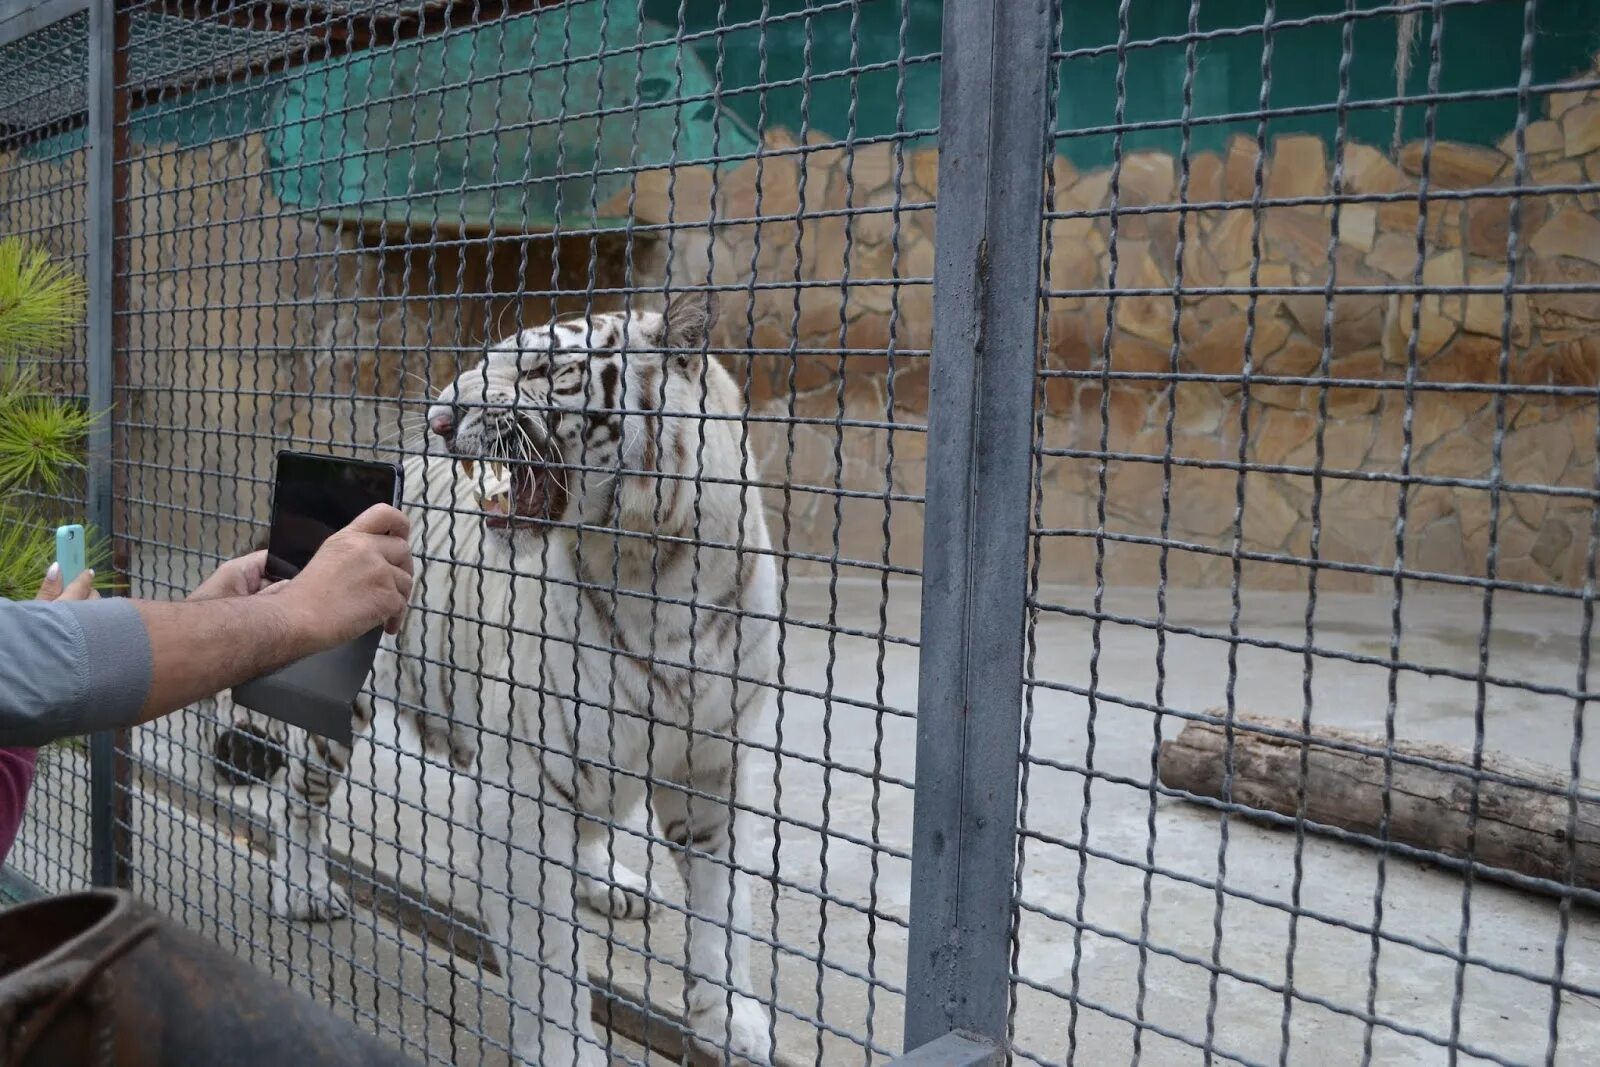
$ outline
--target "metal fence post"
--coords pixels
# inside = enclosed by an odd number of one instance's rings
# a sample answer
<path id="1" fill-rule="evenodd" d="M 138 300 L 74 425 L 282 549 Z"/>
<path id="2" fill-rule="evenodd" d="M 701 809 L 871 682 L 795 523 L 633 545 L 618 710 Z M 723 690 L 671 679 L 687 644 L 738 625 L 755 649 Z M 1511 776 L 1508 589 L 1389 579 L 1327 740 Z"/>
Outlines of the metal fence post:
<path id="1" fill-rule="evenodd" d="M 88 158 L 88 403 L 99 416 L 89 433 L 87 456 L 87 519 L 104 538 L 115 535 L 112 407 L 114 403 L 119 309 L 125 305 L 119 296 L 126 274 L 118 269 L 118 239 L 127 229 L 118 223 L 126 214 L 124 163 L 119 163 L 119 142 L 127 126 L 127 54 L 128 16 L 115 10 L 116 0 L 90 0 L 89 13 L 87 154 Z M 116 845 L 126 831 L 128 767 L 118 749 L 126 750 L 126 731 L 105 731 L 90 737 L 91 877 L 95 886 L 129 885 L 125 851 Z"/>
<path id="2" fill-rule="evenodd" d="M 1010 910 L 1014 874 L 1030 490 L 1031 420 L 1038 327 L 1043 181 L 1047 159 L 1046 102 L 1053 11 L 1048 0 L 949 0 L 944 7 L 933 347 L 931 370 L 913 862 L 904 1047 L 914 1049 L 956 1029 L 1003 1043 L 1008 1009 Z"/>

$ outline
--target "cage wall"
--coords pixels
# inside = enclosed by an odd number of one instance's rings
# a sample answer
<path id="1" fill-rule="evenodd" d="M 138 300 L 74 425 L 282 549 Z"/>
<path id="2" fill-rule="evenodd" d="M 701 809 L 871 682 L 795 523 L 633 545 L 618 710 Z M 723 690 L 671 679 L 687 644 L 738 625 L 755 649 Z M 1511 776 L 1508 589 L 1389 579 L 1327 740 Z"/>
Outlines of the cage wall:
<path id="1" fill-rule="evenodd" d="M 81 277 L 88 265 L 86 154 L 81 147 L 57 143 L 62 107 L 82 106 L 87 82 L 86 56 L 80 44 L 87 31 L 87 17 L 82 15 L 50 32 L 31 35 L 0 48 L 0 68 L 38 68 L 41 73 L 24 85 L 7 79 L 0 93 L 0 126 L 6 133 L 0 148 L 0 237 L 17 239 L 26 250 L 46 252 L 56 264 Z M 13 862 L 25 868 L 38 884 L 60 892 L 78 883 L 87 869 L 90 843 L 90 773 L 86 748 L 80 738 L 50 745 L 36 756 L 39 790 L 31 805 L 28 828 L 15 847 Z M 80 470 L 68 470 L 65 482 L 52 493 L 38 484 L 8 491 L 0 512 L 10 545 L 6 559 L 26 558 L 16 545 L 25 540 L 53 543 L 50 527 L 57 523 L 83 521 L 84 485 Z M 0 375 L 33 374 L 39 387 L 73 405 L 87 400 L 86 335 L 80 326 L 59 349 L 0 347 Z M 44 574 L 7 576 L 6 597 L 31 598 Z M 43 552 L 42 563 L 52 558 L 53 547 Z"/>
<path id="2" fill-rule="evenodd" d="M 934 132 L 891 114 L 888 127 L 864 135 L 848 118 L 808 119 L 811 79 L 835 101 L 868 91 L 903 97 L 934 51 L 912 49 L 909 14 L 902 6 L 871 63 L 832 39 L 860 34 L 861 13 L 846 3 L 688 22 L 670 5 L 640 18 L 633 4 L 600 3 L 482 20 L 450 13 L 436 34 L 206 89 L 154 89 L 133 110 L 120 163 L 126 166 L 125 306 L 118 380 L 117 533 L 131 594 L 180 597 L 221 560 L 258 545 L 265 533 L 275 454 L 281 447 L 401 460 L 440 449 L 423 416 L 434 393 L 481 359 L 486 345 L 572 315 L 598 329 L 614 313 L 658 313 L 671 295 L 713 296 L 715 331 L 696 343 L 730 392 L 721 413 L 678 421 L 703 437 L 670 462 L 696 464 L 706 448 L 720 477 L 632 472 L 622 462 L 577 456 L 556 469 L 569 484 L 613 461 L 633 493 L 698 500 L 741 483 L 760 519 L 724 537 L 696 515 L 661 533 L 615 530 L 591 515 L 565 523 L 591 553 L 646 551 L 642 585 L 600 565 L 522 602 L 531 642 L 562 642 L 554 623 L 539 623 L 547 599 L 618 596 L 661 614 L 644 661 L 661 664 L 675 687 L 715 687 L 719 674 L 754 671 L 705 650 L 733 629 L 770 633 L 778 657 L 746 681 L 761 707 L 739 726 L 689 724 L 707 763 L 729 758 L 742 776 L 737 860 L 703 861 L 748 883 L 754 900 L 734 934 L 749 938 L 751 970 L 737 985 L 759 1007 L 740 1031 L 718 1035 L 712 989 L 731 984 L 697 959 L 702 990 L 685 998 L 691 920 L 677 861 L 707 842 L 619 800 L 583 820 L 634 874 L 590 871 L 616 888 L 568 900 L 549 923 L 578 931 L 584 950 L 555 965 L 586 1005 L 592 992 L 614 1025 L 597 1030 L 602 1051 L 626 1059 L 701 1041 L 775 1040 L 790 1062 L 846 1056 L 883 1060 L 899 1049 L 932 194 L 918 183 Z M 457 694 L 453 702 L 412 696 L 406 680 L 376 672 L 370 692 L 375 723 L 328 805 L 330 881 L 286 842 L 295 823 L 324 800 L 316 766 L 340 754 L 235 706 L 226 696 L 119 741 L 132 780 L 125 790 L 122 853 L 134 890 L 427 1061 L 492 1062 L 510 1054 L 509 999 L 537 1002 L 527 985 L 507 991 L 503 972 L 541 938 L 514 926 L 516 942 L 485 913 L 508 906 L 486 889 L 485 852 L 507 847 L 487 828 L 484 807 L 515 804 L 519 834 L 510 851 L 544 856 L 525 833 L 566 806 L 537 776 L 508 779 L 496 752 L 542 749 L 545 701 L 575 701 L 579 714 L 604 714 L 608 701 L 624 733 L 645 714 L 588 675 L 529 679 L 526 652 L 511 657 L 456 648 L 497 628 L 518 625 L 505 610 L 429 602 L 424 578 L 410 625 L 431 636 L 397 670 Z M 474 555 L 456 540 L 453 511 L 476 508 L 464 474 L 457 499 L 407 468 L 422 567 L 453 567 Z M 750 119 L 718 97 L 716 54 L 828 40 L 826 61 L 784 79 L 749 71 L 741 102 L 757 109 Z M 470 768 L 426 747 L 413 719 L 433 729 L 497 688 L 522 718 L 488 723 Z M 671 793 L 651 740 L 630 765 L 604 746 L 584 774 Z M 194 47 L 193 28 L 157 4 L 131 8 L 133 53 L 163 41 Z M 259 31 L 222 48 L 219 63 L 242 55 L 305 59 L 295 38 Z M 722 570 L 764 567 L 761 606 L 721 600 Z M 491 584 L 543 568 L 540 552 L 507 566 L 476 563 L 478 578 Z M 792 105 L 786 125 L 760 118 L 766 95 L 784 92 Z M 510 907 L 538 918 L 537 885 L 510 891 Z M 644 420 L 648 392 L 615 401 L 619 418 Z M 687 605 L 694 637 L 682 648 L 667 634 Z M 569 633 L 567 646 L 593 654 L 601 633 Z M 31 145 L 17 149 L 33 170 L 53 173 Z M 693 380 L 671 403 L 698 410 Z M 382 184 L 403 170 L 414 185 L 396 193 Z M 620 360 L 650 361 L 648 338 Z"/>
<path id="3" fill-rule="evenodd" d="M 970 210 L 940 197 L 942 4 L 917 1 L 441 5 L 407 37 L 391 4 L 312 9 L 295 32 L 233 8 L 144 2 L 125 8 L 130 112 L 123 127 L 115 461 L 118 558 L 135 596 L 175 598 L 264 535 L 278 448 L 404 460 L 427 581 L 401 652 L 370 683 L 371 730 L 348 757 L 220 699 L 120 738 L 119 858 L 140 894 L 429 1062 L 500 1062 L 512 1051 L 505 967 L 545 937 L 493 926 L 500 908 L 580 945 L 543 969 L 602 1005 L 596 1047 L 622 1061 L 669 1056 L 687 1040 L 737 1043 L 684 982 L 694 912 L 749 937 L 749 979 L 718 962 L 700 986 L 752 997 L 781 1062 L 883 1062 L 901 1051 L 908 974 L 928 452 L 942 425 L 929 367 L 987 350 L 933 355 L 935 319 L 955 298 L 935 280 L 935 214 Z M 1485 772 L 1395 748 L 1439 744 L 1539 797 L 1580 855 L 1593 791 L 1583 737 L 1590 698 L 1600 257 L 1600 23 L 1583 5 L 1472 0 L 1393 5 L 1136 1 L 1112 7 L 1055 4 L 1037 178 L 1044 191 L 1037 297 L 1027 510 L 978 516 L 979 529 L 1027 526 L 1025 628 L 1018 745 L 1019 841 L 1011 885 L 1008 1035 L 1015 1062 L 1582 1062 L 1600 1048 L 1592 890 L 1567 869 L 1527 881 L 1465 851 L 1396 839 L 1407 768 L 1443 768 L 1462 819 L 1486 827 Z M 637 527 L 592 511 L 555 516 L 554 541 L 583 541 L 574 575 L 552 569 L 548 549 L 492 557 L 487 475 L 450 467 L 429 404 L 447 383 L 469 389 L 486 347 L 562 319 L 569 348 L 615 351 L 618 375 L 647 366 L 660 345 L 612 326 L 706 294 L 719 306 L 685 391 L 605 393 L 603 373 L 577 374 L 588 415 L 637 421 L 660 456 L 664 420 L 686 427 L 679 474 L 582 448 L 554 463 L 563 492 L 611 477 L 646 494 Z M 552 707 L 610 727 L 580 763 L 597 781 L 670 794 L 682 769 L 647 743 L 634 764 L 619 755 L 661 692 L 629 693 L 628 663 L 663 669 L 688 693 L 756 693 L 765 709 L 747 725 L 697 721 L 685 730 L 746 776 L 735 803 L 690 790 L 743 820 L 714 869 L 749 882 L 748 921 L 688 901 L 677 861 L 708 851 L 634 801 L 578 811 L 604 849 L 569 857 L 540 847 L 543 823 L 582 808 L 506 751 L 552 754 Z M 85 263 L 83 131 L 67 118 L 0 142 L 0 224 Z M 88 761 L 68 751 L 12 862 L 50 890 L 87 877 Z M 1312 761 L 1330 750 L 1376 760 L 1381 824 L 1354 832 L 1326 821 Z M 1167 780 L 1168 751 L 1200 729 L 1219 737 L 1215 796 Z M 558 908 L 498 879 L 517 856 L 587 875 Z M 638 643 L 559 614 L 596 597 L 654 612 Z M 1247 776 L 1268 741 L 1288 747 L 1287 811 Z M 730 600 L 722 580 L 768 564 L 771 601 Z M 509 409 L 558 425 L 560 403 L 539 393 Z M 708 651 L 731 634 L 775 643 L 769 668 L 736 636 L 728 660 Z M 326 791 L 328 880 L 311 858 Z M 369 47 L 333 54 L 317 19 Z M 989 185 L 1017 178 L 1017 162 L 994 159 Z M 645 551 L 642 582 L 615 561 Z"/>
<path id="4" fill-rule="evenodd" d="M 1552 47 L 1594 47 L 1587 14 L 1567 5 L 1439 4 L 1405 8 L 1269 3 L 1233 18 L 1206 4 L 1128 5 L 1079 21 L 1064 7 L 1051 85 L 1102 84 L 1091 102 L 1050 94 L 1075 120 L 1053 132 L 1034 437 L 1032 540 L 1012 1029 L 1016 1058 L 1033 1062 L 1575 1062 L 1592 1055 L 1598 1027 L 1580 992 L 1594 977 L 1583 885 L 1568 858 L 1581 854 L 1592 754 L 1586 750 L 1594 547 L 1595 363 L 1585 308 L 1594 290 L 1593 65 L 1584 55 L 1554 61 Z M 1553 863 L 1537 870 L 1490 851 L 1511 794 L 1552 808 Z"/>

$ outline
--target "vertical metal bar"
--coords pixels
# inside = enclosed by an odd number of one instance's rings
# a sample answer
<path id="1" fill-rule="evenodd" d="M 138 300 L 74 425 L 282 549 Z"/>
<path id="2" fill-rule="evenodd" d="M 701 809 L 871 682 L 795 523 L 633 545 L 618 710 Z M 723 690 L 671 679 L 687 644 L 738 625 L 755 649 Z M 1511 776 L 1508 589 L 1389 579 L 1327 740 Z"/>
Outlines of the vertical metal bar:
<path id="1" fill-rule="evenodd" d="M 1003 1042 L 1009 996 L 1009 902 L 1014 869 L 1025 612 L 1033 386 L 1037 339 L 1044 169 L 1047 163 L 1046 90 L 1052 15 L 1048 0 L 950 0 L 944 6 L 933 346 L 930 375 L 929 441 L 905 1047 L 914 1049 L 955 1028 Z"/>
<path id="2" fill-rule="evenodd" d="M 127 57 L 128 15 L 115 13 L 113 0 L 94 0 L 89 4 L 88 95 L 88 395 L 90 409 L 99 415 L 88 436 L 87 518 L 105 538 L 115 537 L 112 447 L 115 364 L 125 271 L 119 270 L 117 240 L 127 228 L 119 224 L 126 209 L 124 165 L 119 166 L 119 141 L 124 141 L 127 118 Z M 90 738 L 91 876 L 94 885 L 129 885 L 130 878 L 124 862 L 118 863 L 118 830 L 127 826 L 129 768 L 117 750 L 126 750 L 126 731 L 103 731 Z"/>

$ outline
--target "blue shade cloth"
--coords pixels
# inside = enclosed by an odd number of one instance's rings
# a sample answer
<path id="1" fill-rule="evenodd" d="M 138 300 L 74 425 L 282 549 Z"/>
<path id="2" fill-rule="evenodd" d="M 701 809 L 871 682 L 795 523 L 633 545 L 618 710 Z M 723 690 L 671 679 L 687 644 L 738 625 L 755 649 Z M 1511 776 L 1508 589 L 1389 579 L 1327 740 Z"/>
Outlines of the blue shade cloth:
<path id="1" fill-rule="evenodd" d="M 277 95 L 268 143 L 277 194 L 287 207 L 321 216 L 396 224 L 532 230 L 623 225 L 631 169 L 752 153 L 756 141 L 746 125 L 717 106 L 708 70 L 689 45 L 678 43 L 674 31 L 638 16 L 634 0 L 594 0 L 444 35 L 371 54 L 322 62 L 287 80 Z"/>
<path id="2" fill-rule="evenodd" d="M 608 203 L 627 179 L 606 170 L 749 153 L 752 127 L 805 129 L 831 139 L 900 136 L 920 144 L 938 123 L 941 0 L 818 6 L 808 0 L 644 0 L 641 22 L 638 0 L 587 0 L 359 56 L 166 96 L 132 115 L 132 140 L 188 148 L 267 131 L 277 193 L 293 209 L 419 225 L 483 226 L 550 227 L 559 187 L 562 220 L 569 226 L 616 224 L 623 202 Z M 1074 58 L 1057 67 L 1056 151 L 1085 169 L 1111 165 L 1119 62 L 1125 65 L 1122 149 L 1179 152 L 1184 132 L 1176 122 L 1186 77 L 1189 0 L 1143 0 L 1129 9 L 1128 48 L 1118 55 L 1118 4 L 1080 5 L 1063 24 L 1059 47 Z M 1263 10 L 1258 0 L 1208 0 L 1197 11 L 1190 152 L 1222 150 L 1232 134 L 1254 136 L 1260 91 Z M 1340 54 L 1344 29 L 1336 0 L 1281 0 L 1275 6 L 1272 65 L 1295 76 L 1274 82 L 1272 107 L 1298 110 L 1273 117 L 1268 137 L 1312 132 L 1332 145 Z M 40 129 L 84 108 L 82 73 L 57 86 L 61 70 L 86 71 L 85 18 L 0 50 L 0 126 Z M 242 63 L 266 51 L 272 35 L 152 14 L 135 14 L 131 60 L 135 82 L 145 84 Z M 1516 84 L 1521 53 L 1500 44 L 1521 39 L 1521 3 L 1450 6 L 1442 31 L 1441 94 L 1471 94 Z M 1396 19 L 1363 18 L 1351 25 L 1349 139 L 1385 147 L 1392 139 L 1397 109 L 1362 105 L 1395 97 Z M 1600 45 L 1600 4 L 1543 4 L 1538 7 L 1531 68 L 1536 87 L 1583 73 Z M 1493 147 L 1516 122 L 1516 95 L 1446 100 L 1432 109 L 1438 139 Z M 1426 94 L 1432 12 L 1418 16 L 1405 96 Z M 79 126 L 24 145 L 25 158 L 54 159 L 83 147 Z M 1402 140 L 1419 139 L 1429 107 L 1411 99 L 1399 111 Z M 590 189 L 604 212 L 589 220 Z M 505 132 L 492 136 L 497 105 Z"/>

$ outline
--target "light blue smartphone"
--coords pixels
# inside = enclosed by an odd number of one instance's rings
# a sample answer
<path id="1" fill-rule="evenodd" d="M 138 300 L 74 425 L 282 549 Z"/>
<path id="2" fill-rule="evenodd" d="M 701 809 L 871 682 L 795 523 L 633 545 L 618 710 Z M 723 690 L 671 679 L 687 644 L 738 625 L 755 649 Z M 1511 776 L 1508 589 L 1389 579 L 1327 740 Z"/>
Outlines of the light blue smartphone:
<path id="1" fill-rule="evenodd" d="M 86 568 L 85 551 L 85 531 L 81 524 L 59 526 L 56 531 L 56 561 L 60 569 L 60 579 L 63 589 L 72 582 Z"/>

